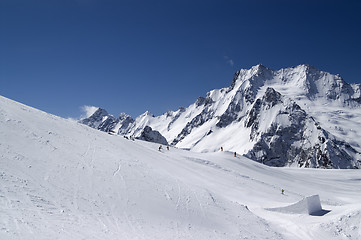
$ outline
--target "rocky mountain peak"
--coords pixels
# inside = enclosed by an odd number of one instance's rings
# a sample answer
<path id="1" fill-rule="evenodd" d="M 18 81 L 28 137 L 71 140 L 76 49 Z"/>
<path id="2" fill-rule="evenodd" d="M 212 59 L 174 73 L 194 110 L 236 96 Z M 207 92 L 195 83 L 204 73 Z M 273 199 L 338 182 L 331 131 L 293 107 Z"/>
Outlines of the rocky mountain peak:
<path id="1" fill-rule="evenodd" d="M 154 116 L 151 112 L 147 110 L 146 112 L 145 112 L 141 115 L 140 116 L 144 117 L 149 116 L 150 117 L 154 117 Z"/>
<path id="2" fill-rule="evenodd" d="M 108 116 L 109 114 L 106 110 L 102 108 L 98 108 L 90 117 L 94 118 L 105 117 L 103 116 Z"/>
<path id="3" fill-rule="evenodd" d="M 81 120 L 80 121 L 80 122 L 91 127 L 95 128 L 99 128 L 99 127 L 106 119 L 111 118 L 115 118 L 109 114 L 105 109 L 99 108 L 89 117 Z"/>
<path id="4" fill-rule="evenodd" d="M 125 113 L 121 113 L 119 116 L 119 120 L 131 119 L 133 118 L 129 115 Z"/>
<path id="5" fill-rule="evenodd" d="M 227 88 L 213 90 L 207 93 L 205 97 L 200 97 L 188 107 L 168 112 L 160 116 L 156 117 L 148 111 L 134 119 L 124 113 L 117 119 L 101 110 L 82 123 L 104 131 L 112 129 L 123 135 L 131 135 L 147 141 L 159 141 L 164 137 L 165 141 L 176 147 L 190 149 L 196 151 L 217 151 L 221 146 L 228 151 L 236 151 L 244 154 L 254 160 L 272 166 L 285 166 L 339 168 L 361 168 L 361 135 L 353 130 L 357 128 L 361 118 L 361 95 L 360 85 L 352 85 L 347 83 L 340 77 L 320 70 L 310 65 L 305 64 L 290 68 L 282 69 L 275 71 L 260 64 L 249 69 L 241 69 L 235 73 L 231 85 Z M 348 130 L 356 137 L 346 138 Z M 345 114 L 340 118 L 337 113 Z"/>
<path id="6" fill-rule="evenodd" d="M 277 104 L 282 102 L 281 99 L 281 94 L 273 89 L 274 88 L 268 87 L 264 95 L 264 102 L 271 107 L 272 107 Z"/>
<path id="7" fill-rule="evenodd" d="M 145 126 L 139 137 L 136 138 L 138 139 L 151 142 L 158 143 L 165 145 L 168 145 L 168 143 L 166 139 L 157 131 L 153 130 L 151 127 L 147 126 Z"/>

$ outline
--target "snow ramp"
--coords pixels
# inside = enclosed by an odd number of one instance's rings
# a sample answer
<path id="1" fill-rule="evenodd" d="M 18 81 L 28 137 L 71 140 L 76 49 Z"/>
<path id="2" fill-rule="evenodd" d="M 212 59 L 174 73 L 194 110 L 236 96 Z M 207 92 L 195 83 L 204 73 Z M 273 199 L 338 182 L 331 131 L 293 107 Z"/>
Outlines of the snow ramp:
<path id="1" fill-rule="evenodd" d="M 275 208 L 266 208 L 266 210 L 275 211 L 285 213 L 302 214 L 306 214 L 320 216 L 325 214 L 329 212 L 330 211 L 323 210 L 321 206 L 319 195 L 311 195 L 313 196 L 306 197 L 301 200 L 298 202 L 288 206 Z"/>

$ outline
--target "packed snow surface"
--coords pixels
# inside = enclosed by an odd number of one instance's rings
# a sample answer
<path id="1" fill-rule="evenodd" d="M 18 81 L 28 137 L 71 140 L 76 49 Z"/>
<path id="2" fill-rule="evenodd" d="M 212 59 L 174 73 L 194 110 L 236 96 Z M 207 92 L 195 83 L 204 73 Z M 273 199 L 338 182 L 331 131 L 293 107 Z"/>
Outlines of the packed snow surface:
<path id="1" fill-rule="evenodd" d="M 0 239 L 145 239 L 328 239 L 361 239 L 361 170 L 274 168 L 266 166 L 229 152 L 197 153 L 174 148 L 158 150 L 159 145 L 138 140 L 127 140 L 120 136 L 108 134 L 78 123 L 51 115 L 4 98 L 0 96 Z M 319 195 L 324 214 L 312 215 L 305 213 L 270 211 L 265 209 L 287 207 L 311 195 Z"/>

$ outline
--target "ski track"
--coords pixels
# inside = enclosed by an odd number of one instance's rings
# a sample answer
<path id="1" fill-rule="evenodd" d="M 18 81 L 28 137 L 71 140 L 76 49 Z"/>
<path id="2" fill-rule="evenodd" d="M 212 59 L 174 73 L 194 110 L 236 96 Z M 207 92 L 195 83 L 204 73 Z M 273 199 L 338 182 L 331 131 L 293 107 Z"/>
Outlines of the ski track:
<path id="1" fill-rule="evenodd" d="M 176 206 L 176 210 L 180 210 L 179 209 L 181 201 L 181 187 L 179 183 L 179 181 L 177 178 L 176 181 L 178 189 L 178 196 Z"/>
<path id="2" fill-rule="evenodd" d="M 196 192 L 194 191 L 192 191 L 199 206 L 200 212 L 201 210 L 202 218 L 202 219 L 206 217 L 206 215 L 203 207 L 201 202 L 200 201 Z"/>
<path id="3" fill-rule="evenodd" d="M 121 168 L 121 159 L 118 164 L 118 165 L 117 169 L 113 172 L 113 177 L 115 177 L 119 172 Z"/>

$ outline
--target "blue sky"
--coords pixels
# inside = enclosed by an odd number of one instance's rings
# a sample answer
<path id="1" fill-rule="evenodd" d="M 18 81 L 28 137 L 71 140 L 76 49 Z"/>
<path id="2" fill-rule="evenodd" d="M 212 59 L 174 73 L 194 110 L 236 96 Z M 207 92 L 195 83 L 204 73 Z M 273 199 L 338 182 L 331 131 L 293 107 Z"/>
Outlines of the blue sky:
<path id="1" fill-rule="evenodd" d="M 191 104 L 199 96 L 204 96 L 209 90 L 229 86 L 235 71 L 261 63 L 274 70 L 306 63 L 328 72 L 341 74 L 345 81 L 351 83 L 360 83 L 361 49 L 361 6 L 359 1 L 287 0 L 272 1 L 200 0 L 67 0 L 0 0 L 0 95 L 63 117 L 78 117 L 81 113 L 80 108 L 85 105 L 100 106 L 115 115 L 125 112 L 134 117 L 148 110 L 157 115 Z"/>

